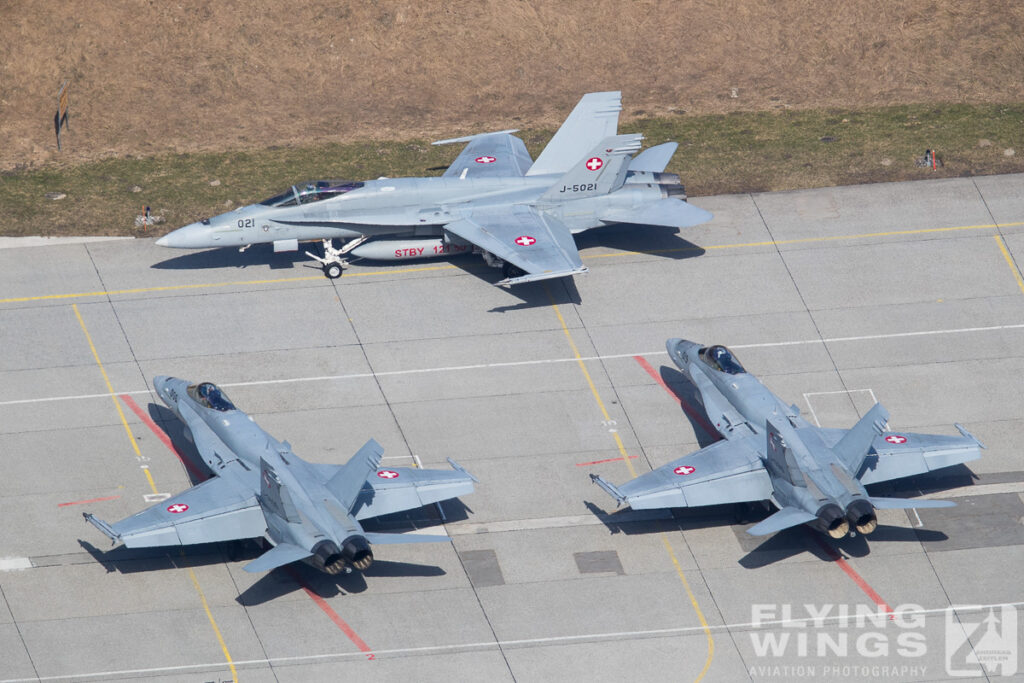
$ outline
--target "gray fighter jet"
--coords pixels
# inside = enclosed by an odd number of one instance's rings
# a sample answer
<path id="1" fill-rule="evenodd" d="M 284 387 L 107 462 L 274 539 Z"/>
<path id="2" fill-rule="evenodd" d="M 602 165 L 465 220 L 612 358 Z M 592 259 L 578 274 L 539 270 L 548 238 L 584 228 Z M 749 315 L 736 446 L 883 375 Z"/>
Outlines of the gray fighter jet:
<path id="1" fill-rule="evenodd" d="M 364 531 L 359 520 L 416 508 L 473 492 L 475 478 L 449 459 L 454 471 L 392 467 L 381 469 L 382 447 L 371 438 L 344 466 L 307 463 L 294 454 L 289 443 L 276 440 L 230 402 L 225 393 L 212 383 L 189 384 L 179 379 L 159 375 L 153 382 L 158 395 L 184 423 L 193 443 L 215 477 L 115 524 L 109 524 L 86 512 L 85 518 L 115 542 L 121 541 L 128 547 L 174 546 L 264 537 L 274 547 L 243 568 L 250 572 L 260 572 L 301 560 L 331 574 L 367 569 L 373 561 L 372 544 L 448 541 L 449 537 L 441 535 L 372 533 Z"/>
<path id="2" fill-rule="evenodd" d="M 246 247 L 259 243 L 273 243 L 275 251 L 296 251 L 300 241 L 323 240 L 324 256 L 305 252 L 321 263 L 327 277 L 338 278 L 347 264 L 346 256 L 394 261 L 479 252 L 490 266 L 503 268 L 505 279 L 498 284 L 512 284 L 586 273 L 572 235 L 592 228 L 613 223 L 682 227 L 697 225 L 713 218 L 709 212 L 688 204 L 678 175 L 662 173 L 678 146 L 671 141 L 640 152 L 641 134 L 617 135 L 621 99 L 618 91 L 585 94 L 535 162 L 520 139 L 510 130 L 444 140 L 433 144 L 469 143 L 441 177 L 381 179 L 360 182 L 325 180 L 297 184 L 270 199 L 174 230 L 155 242 L 160 246 L 181 248 Z M 346 240 L 341 248 L 334 248 L 333 239 Z"/>
<path id="3" fill-rule="evenodd" d="M 779 510 L 747 531 L 758 537 L 804 523 L 839 539 L 853 529 L 867 535 L 877 528 L 876 509 L 953 507 L 950 501 L 872 497 L 864 485 L 915 475 L 978 459 L 983 445 L 961 425 L 955 425 L 962 437 L 887 431 L 888 411 L 877 402 L 851 430 L 816 428 L 800 416 L 797 406 L 788 406 L 748 373 L 724 345 L 705 347 L 679 338 L 666 341 L 670 357 L 697 389 L 708 417 L 724 439 L 616 487 L 593 473 L 590 478 L 621 504 L 627 503 L 635 509 L 686 507 L 770 500 Z"/>

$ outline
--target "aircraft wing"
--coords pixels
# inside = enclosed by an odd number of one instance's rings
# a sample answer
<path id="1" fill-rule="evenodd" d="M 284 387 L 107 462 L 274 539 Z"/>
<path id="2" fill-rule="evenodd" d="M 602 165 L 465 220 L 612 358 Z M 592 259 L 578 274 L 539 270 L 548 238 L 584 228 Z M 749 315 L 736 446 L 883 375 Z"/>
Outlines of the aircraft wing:
<path id="1" fill-rule="evenodd" d="M 148 547 L 205 543 L 260 537 L 265 535 L 267 526 L 262 509 L 254 493 L 226 478 L 215 477 L 112 525 L 87 514 L 85 518 L 115 541 L 121 541 L 128 547 Z"/>
<path id="2" fill-rule="evenodd" d="M 533 162 L 522 140 L 510 134 L 516 131 L 503 131 L 501 132 L 476 135 L 433 142 L 433 145 L 451 144 L 465 142 L 469 143 L 441 177 L 471 178 L 486 177 L 520 177 L 524 175 Z"/>
<path id="3" fill-rule="evenodd" d="M 474 477 L 452 462 L 454 470 L 443 470 L 397 467 L 379 469 L 367 478 L 350 512 L 358 520 L 414 509 L 434 503 L 474 492 Z M 328 473 L 338 466 L 318 465 Z"/>
<path id="4" fill-rule="evenodd" d="M 962 426 L 956 425 L 961 432 L 961 436 L 934 435 L 905 432 L 884 432 L 874 438 L 868 455 L 864 461 L 859 478 L 862 484 L 877 483 L 919 474 L 971 461 L 980 458 L 980 450 L 985 447 Z M 847 431 L 842 429 L 821 429 L 823 439 L 830 445 L 837 443 Z"/>
<path id="5" fill-rule="evenodd" d="M 621 504 L 627 503 L 634 509 L 689 507 L 764 500 L 773 496 L 773 485 L 756 448 L 760 442 L 755 436 L 740 440 L 719 441 L 691 454 L 678 459 L 616 487 L 593 475 L 592 479 Z"/>
<path id="6" fill-rule="evenodd" d="M 586 272 L 587 268 L 582 264 L 575 242 L 568 227 L 558 219 L 525 206 L 520 205 L 500 210 L 474 211 L 468 216 L 447 224 L 445 229 L 524 271 L 524 275 L 503 280 L 498 284 L 515 284 L 571 275 Z"/>

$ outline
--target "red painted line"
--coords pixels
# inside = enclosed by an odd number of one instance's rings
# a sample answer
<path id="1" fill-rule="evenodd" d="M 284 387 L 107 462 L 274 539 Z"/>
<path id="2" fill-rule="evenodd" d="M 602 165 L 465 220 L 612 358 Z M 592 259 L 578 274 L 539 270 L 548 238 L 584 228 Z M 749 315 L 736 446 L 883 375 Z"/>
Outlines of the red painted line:
<path id="1" fill-rule="evenodd" d="M 164 444 L 171 452 L 175 454 L 184 466 L 196 477 L 202 480 L 210 478 L 209 474 L 201 470 L 193 463 L 181 454 L 164 431 L 158 427 L 154 421 L 145 413 L 129 395 L 119 395 L 119 397 L 149 428 Z"/>
<path id="2" fill-rule="evenodd" d="M 839 567 L 876 605 L 891 615 L 893 610 L 855 569 L 831 547 L 824 540 L 819 533 L 808 529 L 808 532 L 825 552 Z M 705 419 L 677 395 L 671 389 L 649 363 L 642 356 L 634 356 L 634 358 L 655 381 L 662 386 L 683 409 L 686 414 L 696 421 L 711 435 L 715 435 L 719 432 Z"/>
<path id="3" fill-rule="evenodd" d="M 286 567 L 285 569 L 307 594 L 327 615 L 351 641 L 361 651 L 367 654 L 367 660 L 374 660 L 375 657 L 371 649 L 324 599 L 318 595 L 312 590 L 295 570 L 290 567 Z"/>
<path id="4" fill-rule="evenodd" d="M 697 410 L 679 397 L 664 381 L 658 372 L 641 356 L 634 356 L 634 358 L 643 369 L 679 404 L 687 415 L 696 422 L 707 432 L 709 436 L 720 436 L 718 430 Z"/>
<path id="5" fill-rule="evenodd" d="M 85 504 L 97 502 L 106 501 L 117 499 L 121 497 L 119 494 L 114 496 L 103 497 L 91 499 L 69 502 L 59 503 L 57 507 L 62 507 L 81 504 Z"/>
<path id="6" fill-rule="evenodd" d="M 873 602 L 887 613 L 892 615 L 893 609 L 867 582 L 864 578 L 859 575 L 847 561 L 843 558 L 831 547 L 826 543 L 819 533 L 808 530 L 818 544 L 833 560 Z"/>
<path id="7" fill-rule="evenodd" d="M 613 458 L 593 461 L 588 462 L 576 463 L 575 466 L 586 466 L 606 463 L 619 461 L 623 461 L 627 458 L 622 457 Z M 635 455 L 630 455 L 628 459 L 633 459 L 639 457 Z"/>

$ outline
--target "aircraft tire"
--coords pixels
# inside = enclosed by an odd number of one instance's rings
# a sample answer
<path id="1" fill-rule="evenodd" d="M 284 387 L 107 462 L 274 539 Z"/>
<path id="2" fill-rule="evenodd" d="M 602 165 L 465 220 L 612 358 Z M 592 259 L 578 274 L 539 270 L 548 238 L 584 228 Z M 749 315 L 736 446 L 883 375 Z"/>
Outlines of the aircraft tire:
<path id="1" fill-rule="evenodd" d="M 525 275 L 525 271 L 512 264 L 505 262 L 502 267 L 503 276 L 507 278 L 513 278 L 518 277 Z"/>
<path id="2" fill-rule="evenodd" d="M 330 279 L 335 279 L 340 278 L 343 272 L 343 269 L 341 265 L 336 263 L 332 263 L 324 266 L 323 270 L 325 275 Z"/>

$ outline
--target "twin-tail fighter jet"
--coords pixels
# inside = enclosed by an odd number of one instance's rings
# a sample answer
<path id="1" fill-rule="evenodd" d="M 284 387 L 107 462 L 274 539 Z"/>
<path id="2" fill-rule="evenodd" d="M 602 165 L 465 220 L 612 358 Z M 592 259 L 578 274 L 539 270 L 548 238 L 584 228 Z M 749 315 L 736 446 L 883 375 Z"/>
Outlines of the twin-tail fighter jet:
<path id="1" fill-rule="evenodd" d="M 416 508 L 473 492 L 475 478 L 450 459 L 453 471 L 393 467 L 381 469 L 382 447 L 371 438 L 344 466 L 307 463 L 294 454 L 289 443 L 276 440 L 232 404 L 220 388 L 211 383 L 190 384 L 180 379 L 160 375 L 153 380 L 157 394 L 184 423 L 197 450 L 215 477 L 115 524 L 109 524 L 86 512 L 85 518 L 114 541 L 133 548 L 184 545 L 264 537 L 273 547 L 243 568 L 250 572 L 261 572 L 301 560 L 330 574 L 368 569 L 373 560 L 372 544 L 450 541 L 442 535 L 375 533 L 363 531 L 360 520 Z"/>
<path id="2" fill-rule="evenodd" d="M 759 537 L 804 523 L 839 540 L 852 530 L 869 535 L 878 526 L 875 509 L 951 507 L 953 501 L 872 497 L 864 485 L 915 475 L 975 460 L 984 446 L 961 425 L 956 425 L 961 437 L 887 431 L 888 411 L 877 402 L 851 430 L 818 428 L 800 416 L 797 406 L 787 406 L 747 371 L 726 347 L 719 345 L 706 347 L 681 339 L 669 339 L 666 346 L 670 357 L 697 389 L 708 417 L 724 439 L 616 487 L 593 473 L 590 478 L 621 504 L 637 509 L 687 507 L 770 500 L 779 510 L 746 531 Z"/>
<path id="3" fill-rule="evenodd" d="M 498 284 L 511 285 L 586 272 L 572 235 L 592 228 L 615 223 L 677 227 L 695 226 L 713 218 L 709 212 L 688 204 L 678 175 L 663 172 L 678 146 L 674 141 L 654 146 L 635 156 L 641 147 L 642 134 L 617 135 L 621 98 L 619 91 L 585 94 L 535 162 L 513 130 L 442 140 L 433 144 L 469 143 L 441 177 L 383 178 L 361 182 L 322 180 L 297 184 L 262 202 L 184 226 L 158 239 L 156 245 L 181 248 L 245 247 L 260 243 L 273 243 L 275 251 L 296 251 L 301 241 L 323 240 L 324 256 L 305 252 L 321 263 L 328 278 L 340 277 L 349 256 L 390 261 L 438 257 L 477 251 L 489 265 L 502 268 L 505 277 Z M 341 248 L 334 248 L 334 239 L 346 241 Z"/>

